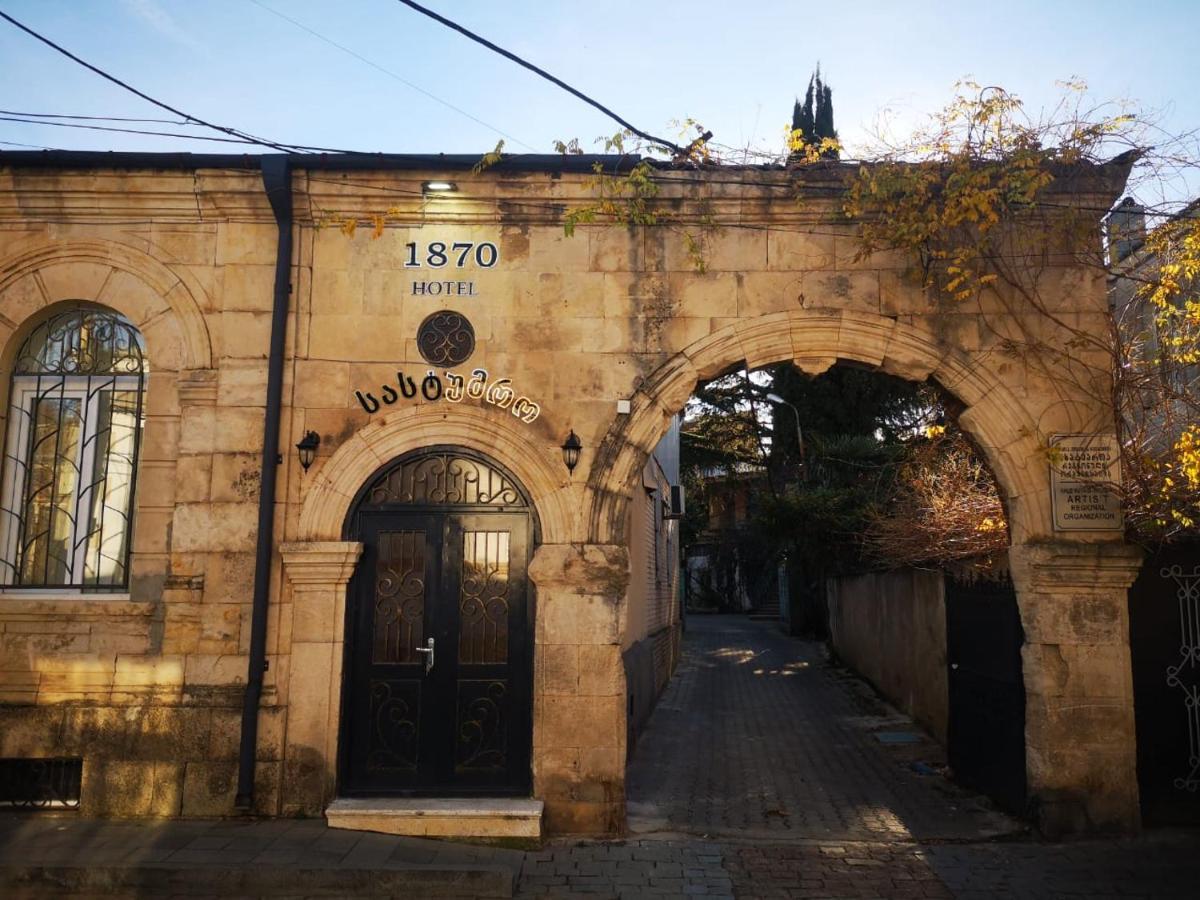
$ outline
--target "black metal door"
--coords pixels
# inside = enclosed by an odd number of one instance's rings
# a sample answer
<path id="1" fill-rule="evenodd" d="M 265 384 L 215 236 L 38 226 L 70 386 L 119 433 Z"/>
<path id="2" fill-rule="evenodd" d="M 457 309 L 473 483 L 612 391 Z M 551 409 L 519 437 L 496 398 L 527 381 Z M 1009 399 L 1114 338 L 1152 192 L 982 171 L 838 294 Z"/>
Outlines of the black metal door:
<path id="1" fill-rule="evenodd" d="M 343 702 L 340 791 L 345 794 L 403 794 L 458 795 L 529 792 L 532 698 L 527 567 L 531 540 L 530 515 L 524 511 L 470 509 L 463 503 L 400 505 L 385 502 L 377 508 L 364 507 L 355 515 L 354 528 L 365 549 L 348 594 L 346 675 Z M 461 496 L 440 494 L 441 499 L 462 500 Z"/>
<path id="2" fill-rule="evenodd" d="M 1014 588 L 1010 580 L 963 582 L 946 575 L 945 590 L 949 707 L 947 753 L 956 780 L 991 797 L 1001 808 L 1022 815 L 1026 803 L 1025 728 L 1025 697 L 1021 660 L 1023 636 Z"/>
<path id="3" fill-rule="evenodd" d="M 1143 823 L 1149 826 L 1200 825 L 1200 544 L 1188 544 L 1169 547 L 1148 556 L 1138 578 L 1129 591 L 1130 634 L 1137 745 L 1137 766 Z"/>

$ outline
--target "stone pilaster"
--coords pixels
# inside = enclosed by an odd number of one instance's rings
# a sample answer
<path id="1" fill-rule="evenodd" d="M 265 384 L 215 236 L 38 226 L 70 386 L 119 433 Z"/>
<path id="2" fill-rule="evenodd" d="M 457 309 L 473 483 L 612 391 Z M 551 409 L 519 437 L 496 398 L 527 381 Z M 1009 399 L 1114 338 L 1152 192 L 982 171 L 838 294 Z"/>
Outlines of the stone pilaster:
<path id="1" fill-rule="evenodd" d="M 1026 755 L 1029 796 L 1040 827 L 1050 835 L 1096 831 L 1136 831 L 1140 825 L 1127 591 L 1139 572 L 1142 558 L 1140 549 L 1119 543 L 1075 544 L 1064 542 L 1013 546 L 1010 558 L 1025 637 L 1022 654 L 1026 701 Z"/>
<path id="2" fill-rule="evenodd" d="M 545 828 L 554 833 L 616 834 L 623 830 L 625 819 L 624 783 L 626 742 L 625 679 L 622 665 L 620 615 L 629 578 L 628 552 L 623 546 L 596 544 L 544 544 L 538 547 L 528 570 L 537 591 L 533 756 L 534 795 L 545 802 Z"/>
<path id="3" fill-rule="evenodd" d="M 363 548 L 360 542 L 305 542 L 280 545 L 284 573 L 292 588 L 292 641 L 290 649 L 290 678 L 282 792 L 283 814 L 320 815 L 334 794 L 343 660 L 346 589 Z"/>

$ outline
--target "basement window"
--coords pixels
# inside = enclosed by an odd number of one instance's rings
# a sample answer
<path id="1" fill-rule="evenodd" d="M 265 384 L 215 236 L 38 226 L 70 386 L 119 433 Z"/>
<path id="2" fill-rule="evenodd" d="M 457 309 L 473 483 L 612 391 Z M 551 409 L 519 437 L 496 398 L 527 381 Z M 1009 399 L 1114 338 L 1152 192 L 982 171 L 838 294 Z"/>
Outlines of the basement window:
<path id="1" fill-rule="evenodd" d="M 82 778 L 82 758 L 2 758 L 0 762 L 0 808 L 12 808 L 33 810 L 54 809 L 79 809 Z"/>

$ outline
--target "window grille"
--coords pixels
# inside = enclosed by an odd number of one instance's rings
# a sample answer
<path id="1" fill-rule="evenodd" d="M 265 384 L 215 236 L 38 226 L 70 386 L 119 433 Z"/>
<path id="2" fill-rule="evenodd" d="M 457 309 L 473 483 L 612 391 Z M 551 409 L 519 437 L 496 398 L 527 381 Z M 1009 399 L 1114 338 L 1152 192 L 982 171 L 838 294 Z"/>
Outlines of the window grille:
<path id="1" fill-rule="evenodd" d="M 82 775 L 82 760 L 78 758 L 0 758 L 0 807 L 12 807 L 28 809 L 63 808 L 78 809 L 80 802 Z"/>
<path id="2" fill-rule="evenodd" d="M 25 758 L 17 760 L 0 760 L 0 809 L 9 806 L 20 809 L 79 809 L 79 789 L 83 782 L 83 759 L 55 757 L 44 760 Z"/>
<path id="3" fill-rule="evenodd" d="M 0 585 L 24 588 L 62 588 L 89 591 L 121 591 L 127 586 L 135 480 L 143 419 L 144 378 L 147 370 L 142 337 L 134 326 L 116 312 L 87 307 L 61 312 L 38 325 L 18 350 L 11 378 L 0 509 Z"/>

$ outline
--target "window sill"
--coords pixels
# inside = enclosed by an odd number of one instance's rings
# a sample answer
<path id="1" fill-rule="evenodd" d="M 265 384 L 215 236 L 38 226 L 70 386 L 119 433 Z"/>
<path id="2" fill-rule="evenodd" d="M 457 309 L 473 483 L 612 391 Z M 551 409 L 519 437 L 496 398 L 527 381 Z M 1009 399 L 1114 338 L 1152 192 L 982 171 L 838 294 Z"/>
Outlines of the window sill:
<path id="1" fill-rule="evenodd" d="M 11 589 L 0 589 L 0 618 L 53 616 L 79 618 L 153 617 L 157 603 L 131 600 L 129 593 L 95 593 L 15 590 Z"/>

